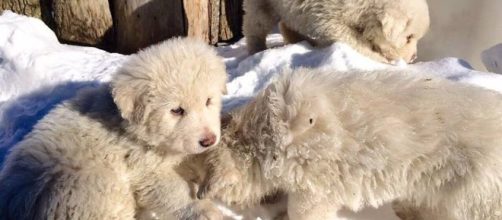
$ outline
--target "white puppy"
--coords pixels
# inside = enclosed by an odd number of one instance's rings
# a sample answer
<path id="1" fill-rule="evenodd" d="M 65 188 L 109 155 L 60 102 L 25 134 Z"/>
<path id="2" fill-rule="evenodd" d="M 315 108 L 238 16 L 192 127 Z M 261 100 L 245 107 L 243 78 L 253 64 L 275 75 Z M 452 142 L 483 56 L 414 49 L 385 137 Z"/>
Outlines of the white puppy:
<path id="1" fill-rule="evenodd" d="M 245 13 L 243 21 L 243 32 L 246 37 L 249 51 L 255 53 L 266 49 L 265 40 L 266 36 L 276 24 L 280 23 L 280 29 L 287 42 L 294 43 L 304 40 L 308 41 L 315 46 L 328 46 L 335 42 L 343 42 L 349 44 L 358 51 L 378 61 L 387 62 L 403 59 L 407 62 L 412 62 L 417 56 L 417 43 L 427 32 L 429 25 L 429 14 L 426 0 L 289 0 L 244 0 L 244 7 Z"/>
<path id="2" fill-rule="evenodd" d="M 185 156 L 204 151 L 218 142 L 220 135 L 220 122 L 221 96 L 225 89 L 226 77 L 224 64 L 212 48 L 197 40 L 177 38 L 148 48 L 132 56 L 109 84 L 84 92 L 74 99 L 59 105 L 40 121 L 28 135 L 10 153 L 0 174 L 0 219 L 131 219 L 149 217 L 166 218 L 218 218 L 220 211 L 208 200 L 195 201 L 190 196 L 193 190 L 174 168 Z"/>
<path id="3" fill-rule="evenodd" d="M 425 73 L 409 73 L 404 70 L 364 72 L 346 74 L 303 69 L 284 76 L 272 84 L 247 105 L 232 113 L 232 119 L 223 132 L 221 145 L 208 154 L 209 176 L 197 196 L 213 196 L 231 204 L 244 206 L 257 204 L 264 196 L 280 191 L 288 193 L 288 214 L 290 219 L 330 219 L 338 208 L 347 207 L 355 211 L 367 206 L 377 207 L 396 200 L 405 202 L 418 213 L 418 219 L 454 220 L 463 219 L 477 220 L 486 219 L 501 219 L 502 203 L 502 114 L 502 95 L 484 89 L 429 76 Z"/>

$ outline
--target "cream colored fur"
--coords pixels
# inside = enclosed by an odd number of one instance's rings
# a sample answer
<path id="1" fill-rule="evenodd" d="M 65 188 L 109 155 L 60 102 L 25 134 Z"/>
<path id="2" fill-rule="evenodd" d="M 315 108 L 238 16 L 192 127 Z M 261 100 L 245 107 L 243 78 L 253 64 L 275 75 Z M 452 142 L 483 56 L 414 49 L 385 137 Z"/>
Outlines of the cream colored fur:
<path id="1" fill-rule="evenodd" d="M 288 214 L 290 219 L 329 219 L 341 206 L 356 211 L 366 206 L 378 207 L 391 201 L 402 201 L 418 211 L 424 220 L 464 220 L 501 219 L 502 199 L 502 95 L 488 90 L 406 70 L 382 70 L 371 72 L 359 72 L 347 74 L 303 69 L 285 75 L 269 86 L 250 103 L 231 114 L 232 118 L 223 132 L 221 144 L 209 152 L 210 175 L 199 192 L 198 197 L 214 197 L 231 204 L 250 206 L 259 202 L 265 196 L 282 190 L 288 194 Z"/>
<path id="2" fill-rule="evenodd" d="M 218 141 L 220 134 L 220 121 L 221 97 L 226 81 L 225 67 L 222 61 L 210 47 L 199 41 L 177 38 L 148 48 L 130 57 L 126 64 L 115 76 L 110 84 L 84 92 L 74 99 L 59 105 L 38 123 L 30 134 L 15 146 L 7 158 L 0 175 L 0 219 L 130 219 L 141 218 L 180 219 L 218 219 L 221 215 L 216 207 L 208 200 L 193 201 L 194 189 L 174 167 L 188 155 L 205 151 L 209 147 L 202 147 L 198 141 L 213 133 Z M 183 115 L 173 113 L 179 106 L 185 110 Z"/>
<path id="3" fill-rule="evenodd" d="M 244 0 L 244 14 L 243 32 L 247 39 L 248 49 L 252 54 L 266 49 L 265 38 L 277 23 L 281 22 L 280 29 L 287 42 L 294 43 L 305 40 L 316 46 L 327 46 L 337 41 L 344 42 L 350 45 L 360 52 L 378 61 L 389 62 L 401 58 L 408 62 L 412 61 L 416 58 L 417 44 L 429 28 L 429 15 L 426 0 L 296 0 Z"/>

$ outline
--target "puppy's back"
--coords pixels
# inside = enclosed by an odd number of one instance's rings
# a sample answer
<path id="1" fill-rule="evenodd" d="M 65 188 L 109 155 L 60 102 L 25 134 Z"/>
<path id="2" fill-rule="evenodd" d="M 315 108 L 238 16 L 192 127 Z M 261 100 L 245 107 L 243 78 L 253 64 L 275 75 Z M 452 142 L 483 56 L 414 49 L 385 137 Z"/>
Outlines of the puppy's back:
<path id="1" fill-rule="evenodd" d="M 330 123 L 332 128 L 341 127 L 343 132 L 334 135 L 339 135 L 344 133 L 359 134 L 355 136 L 349 134 L 346 138 L 353 139 L 359 137 L 363 143 L 366 137 L 378 136 L 384 138 L 388 148 L 394 148 L 395 152 L 401 152 L 406 154 L 407 150 L 403 151 L 403 142 L 414 142 L 406 147 L 425 154 L 434 152 L 438 143 L 463 151 L 469 155 L 475 155 L 481 150 L 486 153 L 502 155 L 502 151 L 497 143 L 502 143 L 502 138 L 497 131 L 502 131 L 502 95 L 486 89 L 462 83 L 450 81 L 427 73 L 404 70 L 391 70 L 338 72 L 304 69 L 286 75 L 277 81 L 275 86 L 287 88 L 283 89 L 286 99 L 295 100 L 290 103 L 310 103 L 312 107 L 300 111 L 319 116 L 319 121 Z M 400 155 L 396 154 L 391 156 L 398 160 Z M 363 131 L 369 132 L 362 136 Z"/>
<path id="2" fill-rule="evenodd" d="M 107 206 L 112 201 L 106 202 L 98 201 L 108 198 L 100 193 L 110 193 L 110 198 L 123 199 L 124 207 L 133 205 L 132 201 L 127 192 L 129 186 L 120 175 L 125 173 L 125 166 L 117 155 L 126 154 L 117 145 L 117 136 L 110 129 L 111 124 L 104 123 L 106 118 L 112 121 L 114 117 L 112 100 L 107 98 L 106 92 L 101 88 L 86 92 L 75 99 L 58 106 L 39 122 L 27 136 L 15 146 L 5 161 L 5 165 L 0 173 L 0 215 L 0 219 L 103 218 L 116 216 L 117 212 L 116 207 Z M 109 191 L 109 183 L 114 183 L 120 193 Z M 128 209 L 123 209 L 123 217 L 134 214 Z M 104 114 L 100 111 L 95 110 L 109 108 L 111 114 Z M 98 189 L 101 185 L 105 188 Z M 134 206 L 129 208 L 134 211 Z"/>

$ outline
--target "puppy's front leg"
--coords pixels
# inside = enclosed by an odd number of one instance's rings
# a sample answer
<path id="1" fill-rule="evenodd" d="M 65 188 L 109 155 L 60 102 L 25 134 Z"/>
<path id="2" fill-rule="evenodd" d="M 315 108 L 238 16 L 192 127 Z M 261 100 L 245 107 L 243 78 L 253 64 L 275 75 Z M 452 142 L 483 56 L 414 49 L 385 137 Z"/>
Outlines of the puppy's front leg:
<path id="1" fill-rule="evenodd" d="M 223 215 L 216 206 L 210 200 L 196 200 L 194 197 L 195 194 L 194 189 L 190 182 L 185 179 L 176 172 L 167 170 L 163 172 L 157 172 L 149 174 L 148 178 L 144 178 L 144 182 L 138 183 L 135 189 L 135 194 L 138 207 L 137 214 L 137 219 L 199 219 L 203 220 L 208 219 L 223 219 Z"/>
<path id="2" fill-rule="evenodd" d="M 219 192 L 227 187 L 234 185 L 238 182 L 241 177 L 239 170 L 236 169 L 237 164 L 234 160 L 229 149 L 222 147 L 222 148 L 214 150 L 210 152 L 206 159 L 209 169 L 207 174 L 197 193 L 197 198 L 201 199 L 206 198 L 212 198 Z"/>
<path id="3" fill-rule="evenodd" d="M 336 213 L 339 207 L 333 205 L 326 199 L 309 192 L 303 191 L 301 192 L 296 192 L 288 194 L 288 214 L 289 220 L 311 220 L 332 219 L 336 219 Z"/>
<path id="4" fill-rule="evenodd" d="M 279 20 L 278 16 L 275 13 L 268 0 L 247 0 L 243 2 L 245 12 L 243 20 L 243 32 L 246 38 L 247 45 L 249 53 L 252 54 L 262 51 L 266 49 L 266 37 L 268 33 L 270 33 Z"/>

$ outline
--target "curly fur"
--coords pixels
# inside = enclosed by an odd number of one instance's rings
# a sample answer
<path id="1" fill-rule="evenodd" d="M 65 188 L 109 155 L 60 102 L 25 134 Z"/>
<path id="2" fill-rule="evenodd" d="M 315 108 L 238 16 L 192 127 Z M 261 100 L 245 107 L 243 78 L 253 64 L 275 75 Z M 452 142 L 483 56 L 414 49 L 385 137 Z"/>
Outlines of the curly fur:
<path id="1" fill-rule="evenodd" d="M 265 38 L 275 25 L 280 22 L 280 29 L 287 42 L 293 43 L 305 40 L 316 46 L 327 46 L 336 41 L 346 42 L 360 52 L 378 61 L 389 62 L 401 58 L 408 62 L 413 61 L 416 57 L 417 43 L 427 31 L 429 24 L 428 6 L 425 0 L 295 0 L 245 0 L 244 4 L 245 16 L 244 14 L 243 32 L 247 39 L 247 43 L 250 53 L 255 53 L 266 49 Z"/>
<path id="2" fill-rule="evenodd" d="M 384 70 L 346 74 L 303 69 L 285 75 L 273 83 L 252 102 L 233 113 L 228 127 L 224 129 L 221 145 L 209 152 L 210 175 L 199 192 L 200 197 L 215 197 L 231 204 L 246 206 L 256 204 L 260 199 L 277 191 L 285 191 L 288 195 L 288 214 L 290 219 L 329 219 L 339 207 L 347 207 L 356 211 L 367 205 L 376 207 L 392 201 L 400 201 L 418 212 L 425 219 L 499 219 L 502 208 L 502 146 L 502 96 L 497 93 L 473 86 L 452 82 L 422 73 Z"/>
<path id="3" fill-rule="evenodd" d="M 131 56 L 125 65 L 115 76 L 110 85 L 106 85 L 83 92 L 74 99 L 59 105 L 40 121 L 29 134 L 10 153 L 0 174 L 0 219 L 129 219 L 154 217 L 164 219 L 218 216 L 219 212 L 209 200 L 194 201 L 191 196 L 194 188 L 174 168 L 187 155 L 202 152 L 208 149 L 199 145 L 199 140 L 209 133 L 213 133 L 219 138 L 220 123 L 221 95 L 225 86 L 226 76 L 224 64 L 212 48 L 199 41 L 179 38 L 158 44 Z M 186 110 L 183 116 L 174 115 L 171 110 L 181 106 Z"/>

